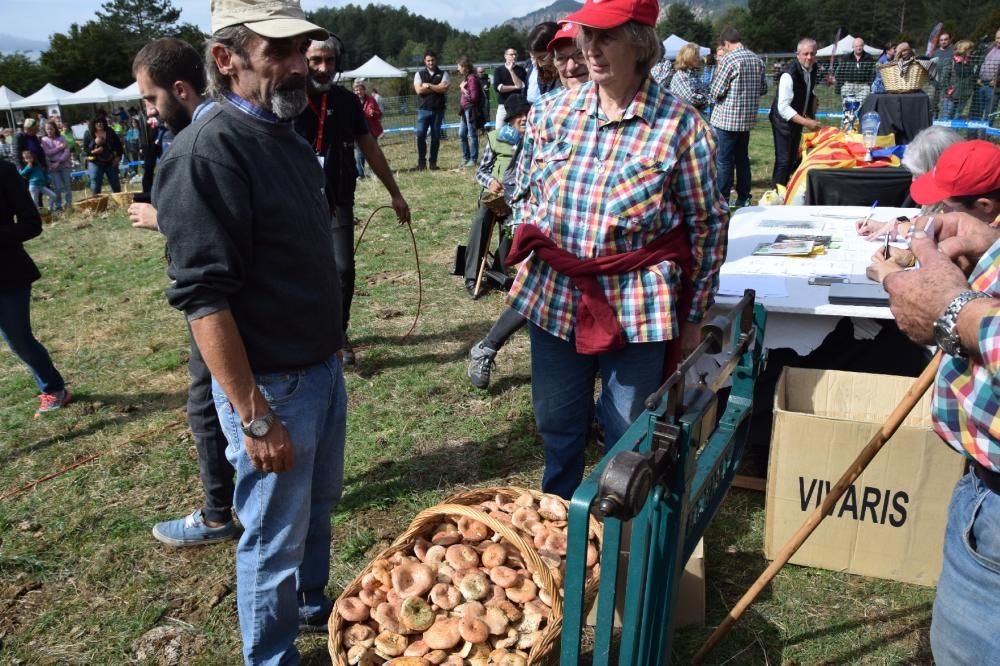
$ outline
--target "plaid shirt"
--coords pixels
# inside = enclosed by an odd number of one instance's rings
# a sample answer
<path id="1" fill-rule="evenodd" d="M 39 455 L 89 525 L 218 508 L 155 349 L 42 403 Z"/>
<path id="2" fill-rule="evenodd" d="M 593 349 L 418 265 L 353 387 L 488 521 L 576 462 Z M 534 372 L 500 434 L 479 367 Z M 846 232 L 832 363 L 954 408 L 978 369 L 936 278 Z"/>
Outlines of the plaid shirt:
<path id="1" fill-rule="evenodd" d="M 945 356 L 937 375 L 933 399 L 933 413 L 935 430 L 950 446 L 990 470 L 1000 473 L 1000 354 L 1000 302 L 994 301 L 994 305 L 982 319 L 979 330 L 979 346 L 982 362 Z M 982 258 L 971 275 L 970 284 L 973 290 L 986 292 L 1000 298 L 1000 240 Z"/>
<path id="2" fill-rule="evenodd" d="M 721 56 L 710 89 L 710 98 L 716 101 L 710 120 L 712 126 L 728 131 L 737 132 L 751 131 L 756 117 L 760 97 L 765 94 L 767 87 L 764 64 L 756 54 L 743 46 Z"/>
<path id="3" fill-rule="evenodd" d="M 715 187 L 714 143 L 709 129 L 700 116 L 647 78 L 618 122 L 606 119 L 600 110 L 597 90 L 593 82 L 554 98 L 549 105 L 531 112 L 517 169 L 512 222 L 535 224 L 562 248 L 581 258 L 618 254 L 643 247 L 681 224 L 687 229 L 694 261 L 694 297 L 689 320 L 699 322 L 713 301 L 718 284 L 718 272 L 725 257 L 728 214 Z M 662 262 L 631 273 L 597 276 L 630 342 L 663 341 L 677 336 L 679 323 L 673 305 L 679 293 L 680 269 L 671 262 Z M 510 305 L 548 332 L 567 341 L 573 331 L 580 295 L 568 277 L 557 273 L 533 255 L 521 264 L 509 295 Z"/>
<path id="4" fill-rule="evenodd" d="M 266 109 L 262 108 L 230 91 L 224 93 L 225 98 L 235 107 L 251 116 L 264 121 L 277 124 L 283 121 L 276 115 Z"/>

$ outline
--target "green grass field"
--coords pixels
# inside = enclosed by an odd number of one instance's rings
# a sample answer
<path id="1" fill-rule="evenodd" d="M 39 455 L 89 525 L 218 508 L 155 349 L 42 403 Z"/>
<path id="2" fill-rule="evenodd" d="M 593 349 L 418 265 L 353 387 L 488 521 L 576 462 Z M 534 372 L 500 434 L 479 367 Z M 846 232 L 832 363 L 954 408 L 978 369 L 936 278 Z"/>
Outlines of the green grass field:
<path id="1" fill-rule="evenodd" d="M 182 550 L 164 547 L 149 535 L 153 522 L 182 515 L 199 505 L 201 493 L 194 447 L 185 425 L 187 335 L 181 315 L 168 307 L 162 293 L 167 283 L 161 237 L 132 229 L 121 212 L 95 217 L 75 215 L 57 220 L 27 246 L 44 274 L 33 290 L 33 325 L 77 395 L 73 406 L 34 421 L 35 387 L 24 367 L 4 347 L 0 358 L 0 495 L 94 455 L 98 458 L 0 502 L 0 664 L 233 664 L 241 658 L 234 598 L 233 544 Z M 374 219 L 358 252 L 358 286 L 351 326 L 360 364 L 346 372 L 350 403 L 345 495 L 334 516 L 334 555 L 329 594 L 336 596 L 372 555 L 398 534 L 418 510 L 467 486 L 539 483 L 543 461 L 531 414 L 527 336 L 519 333 L 501 353 L 490 390 L 471 389 L 465 377 L 467 348 L 483 335 L 504 305 L 496 291 L 474 303 L 466 295 L 459 278 L 448 275 L 455 245 L 465 242 L 477 192 L 469 171 L 408 172 L 414 161 L 412 142 L 397 141 L 386 148 L 412 208 L 423 282 L 423 300 L 417 329 L 405 338 L 418 304 L 416 261 L 408 234 L 385 212 Z M 713 664 L 929 664 L 928 630 L 933 589 L 788 566 L 711 657 Z M 764 496 L 734 489 L 706 538 L 708 625 L 713 627 L 763 569 Z M 756 198 L 766 183 L 771 165 L 769 128 L 763 122 L 755 133 L 752 151 Z M 362 219 L 388 199 L 375 181 L 359 183 L 357 216 Z M 673 663 L 685 664 L 710 629 L 679 631 Z M 329 664 L 325 637 L 300 639 L 305 664 Z M 461 162 L 454 139 L 444 142 L 440 162 L 445 169 Z"/>

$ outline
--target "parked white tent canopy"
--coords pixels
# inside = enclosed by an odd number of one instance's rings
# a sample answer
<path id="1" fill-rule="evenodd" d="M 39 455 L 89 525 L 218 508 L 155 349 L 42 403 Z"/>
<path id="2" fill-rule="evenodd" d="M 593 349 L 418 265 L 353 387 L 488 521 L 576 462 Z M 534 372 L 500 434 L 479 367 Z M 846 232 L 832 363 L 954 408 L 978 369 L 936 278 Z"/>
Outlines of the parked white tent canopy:
<path id="1" fill-rule="evenodd" d="M 845 35 L 836 45 L 836 56 L 851 54 L 853 48 L 853 44 L 855 37 L 851 35 Z M 831 44 L 817 51 L 817 57 L 828 57 L 834 54 L 834 45 Z M 883 50 L 869 46 L 866 42 L 864 46 L 864 51 L 873 56 L 880 56 Z"/>
<path id="2" fill-rule="evenodd" d="M 119 93 L 112 97 L 112 101 L 117 102 L 123 102 L 142 99 L 139 91 L 137 82 L 134 82 L 125 88 Z"/>
<path id="3" fill-rule="evenodd" d="M 17 101 L 22 100 L 22 96 L 11 90 L 5 86 L 0 86 L 0 110 L 4 110 L 8 112 L 10 121 L 10 126 L 14 126 L 14 119 L 12 109 L 12 104 Z"/>
<path id="4" fill-rule="evenodd" d="M 397 78 L 406 76 L 406 72 L 391 65 L 376 55 L 357 69 L 343 72 L 341 76 L 345 79 L 362 78 L 378 79 L 381 78 Z"/>
<path id="5" fill-rule="evenodd" d="M 690 42 L 672 33 L 670 36 L 663 40 L 662 44 L 664 49 L 665 58 L 669 60 L 674 60 L 682 47 Z M 704 57 L 711 53 L 711 49 L 697 45 L 699 50 L 699 54 Z"/>
<path id="6" fill-rule="evenodd" d="M 55 86 L 49 83 L 31 95 L 11 104 L 12 109 L 44 108 L 61 105 L 64 99 L 69 97 L 71 93 Z"/>
<path id="7" fill-rule="evenodd" d="M 59 102 L 61 105 L 96 104 L 108 103 L 114 101 L 116 95 L 120 94 L 123 90 L 106 83 L 99 79 L 96 79 L 82 89 L 70 95 Z"/>

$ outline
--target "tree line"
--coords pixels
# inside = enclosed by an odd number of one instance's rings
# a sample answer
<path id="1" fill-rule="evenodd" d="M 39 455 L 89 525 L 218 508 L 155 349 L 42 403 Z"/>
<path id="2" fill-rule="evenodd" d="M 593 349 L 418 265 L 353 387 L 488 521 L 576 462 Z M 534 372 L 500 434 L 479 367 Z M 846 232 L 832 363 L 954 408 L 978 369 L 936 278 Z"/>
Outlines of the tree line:
<path id="1" fill-rule="evenodd" d="M 758 52 L 792 52 L 799 38 L 809 35 L 822 44 L 831 42 L 838 30 L 864 38 L 877 47 L 892 39 L 908 39 L 920 52 L 932 26 L 941 20 L 954 39 L 989 40 L 1000 26 L 1000 4 L 994 1 L 973 4 L 972 0 L 748 0 L 746 7 L 731 6 L 709 18 L 699 18 L 689 5 L 672 3 L 656 30 L 662 37 L 673 33 L 703 45 L 714 45 L 720 30 L 729 24 L 740 30 L 748 46 Z M 50 45 L 36 61 L 21 53 L 0 55 L 0 83 L 22 94 L 29 94 L 48 82 L 70 91 L 78 90 L 97 77 L 119 88 L 132 83 L 131 64 L 133 56 L 147 41 L 164 36 L 177 36 L 201 50 L 207 37 L 196 26 L 180 21 L 181 12 L 168 0 L 104 0 L 91 20 L 51 36 Z M 344 68 L 358 67 L 375 54 L 400 67 L 420 65 L 425 50 L 437 51 L 442 64 L 453 64 L 463 53 L 476 62 L 499 62 L 507 46 L 518 46 L 524 55 L 525 34 L 506 24 L 489 28 L 476 35 L 456 29 L 444 21 L 415 15 L 408 10 L 377 4 L 359 5 L 349 4 L 340 8 L 321 8 L 309 14 L 311 20 L 336 33 L 345 44 Z"/>

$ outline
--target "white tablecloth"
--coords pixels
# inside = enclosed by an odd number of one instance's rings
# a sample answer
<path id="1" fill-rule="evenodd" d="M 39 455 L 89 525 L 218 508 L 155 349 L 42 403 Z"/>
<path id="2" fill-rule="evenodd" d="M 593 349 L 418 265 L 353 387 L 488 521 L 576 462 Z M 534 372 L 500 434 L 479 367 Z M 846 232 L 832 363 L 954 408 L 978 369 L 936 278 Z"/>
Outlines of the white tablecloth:
<path id="1" fill-rule="evenodd" d="M 735 304 L 746 287 L 757 291 L 757 301 L 763 304 L 768 312 L 765 342 L 767 348 L 790 348 L 803 356 L 816 349 L 834 328 L 840 317 L 853 317 L 856 339 L 869 339 L 878 332 L 879 326 L 871 320 L 893 318 L 888 307 L 832 305 L 828 301 L 829 287 L 809 285 L 809 277 L 819 275 L 843 275 L 850 282 L 871 283 L 864 274 L 872 255 L 882 244 L 868 241 L 856 235 L 854 221 L 867 215 L 870 209 L 865 207 L 774 206 L 742 208 L 731 217 L 727 258 L 721 272 L 720 290 L 715 302 L 722 308 Z M 754 256 L 753 251 L 760 243 L 773 242 L 778 234 L 832 236 L 835 247 L 822 256 L 807 257 Z M 886 221 L 900 215 L 915 216 L 916 209 L 876 208 L 872 219 Z"/>

